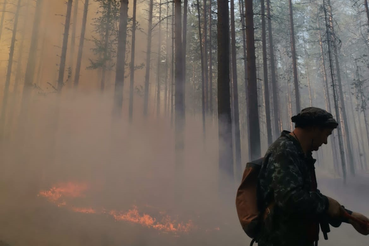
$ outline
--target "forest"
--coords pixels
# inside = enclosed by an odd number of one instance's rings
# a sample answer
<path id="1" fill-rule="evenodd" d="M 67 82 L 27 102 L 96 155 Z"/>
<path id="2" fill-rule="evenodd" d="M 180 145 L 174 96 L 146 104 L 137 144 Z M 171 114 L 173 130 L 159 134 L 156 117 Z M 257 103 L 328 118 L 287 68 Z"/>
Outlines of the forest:
<path id="1" fill-rule="evenodd" d="M 262 157 L 283 130 L 293 131 L 291 117 L 307 107 L 318 107 L 327 110 L 338 120 L 339 126 L 321 149 L 314 153 L 320 188 L 323 192 L 333 193 L 349 206 L 367 212 L 367 190 L 369 186 L 369 81 L 369 9 L 367 0 L 70 0 L 0 0 L 0 83 L 0 195 L 0 246 L 12 245 L 184 245 L 223 244 L 245 245 L 249 240 L 238 223 L 234 204 L 235 194 L 247 162 Z M 331 233 L 331 239 L 323 245 L 348 244 L 352 231 L 340 228 Z M 362 238 L 355 238 L 357 245 L 367 245 Z"/>

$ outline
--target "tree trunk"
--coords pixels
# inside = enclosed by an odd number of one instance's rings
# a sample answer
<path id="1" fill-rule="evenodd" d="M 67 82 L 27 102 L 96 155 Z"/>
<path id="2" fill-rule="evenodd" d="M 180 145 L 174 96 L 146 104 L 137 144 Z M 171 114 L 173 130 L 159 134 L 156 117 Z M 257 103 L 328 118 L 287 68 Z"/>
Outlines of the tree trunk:
<path id="1" fill-rule="evenodd" d="M 157 116 L 161 115 L 160 114 L 160 89 L 161 91 L 160 82 L 160 74 L 161 52 L 161 6 L 162 0 L 160 0 L 159 3 L 159 32 L 158 37 L 159 35 L 158 47 L 158 51 L 157 68 Z"/>
<path id="2" fill-rule="evenodd" d="M 205 135 L 206 131 L 205 127 L 206 123 L 206 116 L 205 118 L 206 110 L 206 97 L 205 78 L 205 72 L 204 53 L 202 43 L 201 21 L 200 6 L 199 0 L 197 0 L 198 21 L 199 41 L 200 52 L 201 60 L 201 77 L 202 81 L 201 85 L 202 95 L 202 117 L 203 133 L 203 137 L 205 140 Z"/>
<path id="3" fill-rule="evenodd" d="M 64 85 L 64 75 L 66 59 L 67 50 L 68 44 L 68 40 L 70 24 L 72 8 L 73 0 L 68 0 L 67 9 L 66 19 L 65 24 L 64 34 L 63 41 L 62 51 L 59 69 L 58 86 L 58 93 L 60 94 Z"/>
<path id="4" fill-rule="evenodd" d="M 366 11 L 367 19 L 368 29 L 369 27 L 369 14 L 368 1 L 366 0 L 364 0 L 365 9 Z"/>
<path id="5" fill-rule="evenodd" d="M 12 32 L 12 36 L 9 55 L 8 66 L 7 70 L 5 83 L 4 94 L 2 104 L 2 108 L 0 122 L 0 127 L 1 125 L 0 132 L 0 137 L 3 136 L 4 132 L 5 123 L 6 117 L 6 112 L 8 99 L 9 87 L 11 78 L 13 61 L 14 51 L 16 39 L 17 30 L 19 17 L 19 13 L 21 5 L 21 0 L 18 0 L 16 11 L 14 19 L 14 23 Z"/>
<path id="6" fill-rule="evenodd" d="M 297 68 L 297 61 L 296 54 L 295 39 L 294 28 L 293 15 L 293 11 L 292 0 L 289 0 L 290 21 L 291 39 L 291 52 L 293 63 L 294 80 L 294 84 L 296 99 L 296 111 L 298 114 L 301 110 L 301 103 L 299 86 Z"/>
<path id="7" fill-rule="evenodd" d="M 268 25 L 269 47 L 270 57 L 271 79 L 273 91 L 273 100 L 274 122 L 274 128 L 276 136 L 276 137 L 279 136 L 281 130 L 281 125 L 279 105 L 279 94 L 277 78 L 275 64 L 274 45 L 273 41 L 272 26 L 270 8 L 270 0 L 266 0 L 267 4 L 267 13 Z"/>
<path id="8" fill-rule="evenodd" d="M 288 118 L 292 118 L 293 113 L 292 112 L 292 103 L 291 92 L 289 82 L 288 85 L 288 91 L 287 95 L 288 109 Z M 290 122 L 290 130 L 292 133 L 293 129 L 293 124 L 291 120 Z"/>
<path id="9" fill-rule="evenodd" d="M 360 117 L 361 119 L 360 115 L 361 117 L 361 112 L 359 112 L 359 127 L 362 132 L 363 128 L 362 123 Z M 363 163 L 366 163 L 365 168 L 367 171 L 368 165 L 366 161 L 366 157 L 365 152 L 363 153 L 365 162 Z M 368 125 L 366 124 L 367 140 L 369 143 L 369 136 L 368 129 Z M 364 144 L 361 146 L 365 146 L 364 143 L 364 136 L 361 135 L 362 144 Z M 365 119 L 365 114 L 363 111 L 364 115 L 363 115 L 364 117 L 364 121 Z"/>
<path id="10" fill-rule="evenodd" d="M 336 117 L 338 122 L 340 122 L 340 118 L 338 102 L 338 97 L 337 97 L 335 81 L 334 67 L 331 48 L 331 34 L 329 30 L 329 26 L 330 28 L 327 12 L 325 1 L 326 0 L 323 0 L 323 4 L 325 17 L 326 31 L 328 46 L 328 52 L 331 75 L 332 85 L 333 94 L 333 98 L 335 106 L 335 111 Z M 338 138 L 339 146 L 341 157 L 342 170 L 344 183 L 346 182 L 346 165 L 345 156 L 342 138 L 342 134 L 341 127 L 338 127 Z"/>
<path id="11" fill-rule="evenodd" d="M 359 131 L 357 132 L 362 133 L 363 131 L 363 129 L 361 121 L 361 111 L 359 111 L 358 114 L 358 120 L 357 120 L 359 124 Z M 364 166 L 365 170 L 367 169 L 367 165 L 365 149 L 364 148 L 361 152 L 360 150 L 360 156 L 363 156 L 364 162 Z M 359 68 L 355 59 L 356 71 L 356 76 L 359 82 L 360 80 L 361 82 L 361 77 L 359 72 Z M 359 146 L 365 146 L 363 134 L 358 134 L 360 138 L 360 141 Z M 355 94 L 361 96 L 361 100 L 363 98 L 361 93 L 358 90 L 358 88 L 355 88 Z M 355 110 L 352 102 L 352 113 Z M 369 133 L 368 135 L 368 143 L 369 141 Z M 351 97 L 351 103 L 353 98 L 354 97 Z M 358 97 L 357 98 L 358 100 Z"/>
<path id="12" fill-rule="evenodd" d="M 319 40 L 321 55 L 321 66 L 324 84 L 325 91 L 325 95 L 327 99 L 326 102 L 326 110 L 329 110 L 329 112 L 332 112 L 332 110 L 330 102 L 330 98 L 328 81 L 327 76 L 325 64 L 324 52 L 322 38 L 320 30 L 321 30 L 320 23 L 318 20 L 318 26 Z"/>
<path id="13" fill-rule="evenodd" d="M 164 97 L 164 108 L 165 116 L 167 115 L 168 111 L 168 76 L 169 70 L 168 72 L 169 66 L 168 67 L 169 55 L 169 15 L 169 0 L 166 5 L 167 6 L 166 16 L 167 16 L 166 21 L 166 54 L 165 73 L 165 85 L 164 92 L 165 90 Z"/>
<path id="14" fill-rule="evenodd" d="M 42 9 L 43 0 L 37 0 L 36 5 L 35 16 L 34 20 L 30 47 L 28 60 L 26 69 L 24 85 L 22 97 L 21 116 L 22 117 L 21 121 L 24 122 L 26 119 L 26 115 L 33 85 L 34 72 L 35 72 L 36 57 L 38 45 L 38 41 L 40 25 Z"/>
<path id="15" fill-rule="evenodd" d="M 241 145 L 240 134 L 239 113 L 238 90 L 237 67 L 237 63 L 236 54 L 237 52 L 236 47 L 236 43 L 235 24 L 234 1 L 231 1 L 231 36 L 232 40 L 231 44 L 232 50 L 231 49 L 232 55 L 232 76 L 233 84 L 232 82 L 233 88 L 233 124 L 234 128 L 235 146 L 235 173 L 238 174 L 237 177 L 238 181 L 241 177 L 242 172 L 241 161 Z"/>
<path id="16" fill-rule="evenodd" d="M 84 44 L 84 40 L 86 28 L 88 11 L 89 0 L 85 0 L 84 8 L 84 12 L 83 16 L 81 33 L 80 37 L 78 54 L 74 82 L 74 88 L 77 88 L 79 83 L 80 72 L 82 59 L 83 48 Z"/>
<path id="17" fill-rule="evenodd" d="M 230 180 L 234 180 L 233 157 L 232 125 L 231 115 L 230 94 L 230 73 L 229 66 L 230 62 L 229 53 L 230 43 L 229 20 L 228 0 L 217 0 L 218 10 L 218 31 L 217 35 L 218 43 L 218 123 L 219 145 L 219 163 L 220 171 L 226 175 Z"/>
<path id="18" fill-rule="evenodd" d="M 133 116 L 133 108 L 134 88 L 134 76 L 135 71 L 134 67 L 135 61 L 135 45 L 136 29 L 137 1 L 138 0 L 133 0 L 133 17 L 132 34 L 131 55 L 130 74 L 130 90 L 129 109 L 129 118 L 130 122 L 132 122 Z"/>
<path id="19" fill-rule="evenodd" d="M 309 96 L 309 106 L 312 107 L 312 90 L 310 80 L 310 76 L 309 69 L 310 65 L 309 63 L 310 59 L 309 54 L 307 50 L 306 45 L 307 42 L 304 35 L 303 37 L 304 49 L 305 57 L 307 58 L 305 62 L 306 72 L 307 80 L 308 84 Z"/>
<path id="20" fill-rule="evenodd" d="M 41 47 L 41 52 L 39 57 L 38 70 L 35 80 L 36 80 L 36 84 L 41 84 L 40 80 L 42 76 L 41 75 L 42 70 L 43 66 L 43 58 L 45 50 L 45 46 L 47 30 L 46 26 L 43 35 Z"/>
<path id="21" fill-rule="evenodd" d="M 186 82 L 186 70 L 187 68 L 186 63 L 187 45 L 187 32 L 188 6 L 188 0 L 184 0 L 183 3 L 183 15 L 182 36 L 183 56 L 183 80 L 185 84 Z"/>
<path id="22" fill-rule="evenodd" d="M 176 21 L 175 12 L 175 4 L 173 0 L 172 11 L 172 57 L 171 62 L 172 60 L 171 72 L 171 76 L 170 95 L 170 102 L 171 120 L 171 125 L 173 125 L 174 115 L 174 92 L 175 74 L 175 65 L 174 67 L 175 61 L 175 19 Z"/>
<path id="23" fill-rule="evenodd" d="M 182 173 L 184 165 L 184 150 L 185 146 L 184 139 L 185 117 L 185 84 L 183 78 L 183 63 L 184 57 L 182 43 L 182 11 L 181 0 L 174 0 L 175 10 L 175 152 L 176 174 L 178 181 L 179 188 L 183 187 L 182 186 Z"/>
<path id="24" fill-rule="evenodd" d="M 347 116 L 344 97 L 343 92 L 341 76 L 339 60 L 338 59 L 338 51 L 337 46 L 333 21 L 333 14 L 331 6 L 330 0 L 328 0 L 328 4 L 330 16 L 329 20 L 330 22 L 331 29 L 333 34 L 333 38 L 332 42 L 334 51 L 335 63 L 336 68 L 337 72 L 337 77 L 339 92 L 339 98 L 341 98 L 341 111 L 343 115 L 342 120 L 342 122 L 344 127 L 343 136 L 345 140 L 346 138 L 346 144 L 348 152 L 348 159 L 351 175 L 355 176 L 355 170 L 354 161 L 351 144 L 351 139 L 348 127 L 347 120 Z"/>
<path id="25" fill-rule="evenodd" d="M 367 140 L 369 143 L 369 126 L 368 117 L 366 112 L 365 110 L 363 111 L 364 121 L 365 125 L 367 134 Z M 362 100 L 366 100 L 363 98 L 362 98 Z M 361 96 L 363 97 L 363 95 Z"/>
<path id="26" fill-rule="evenodd" d="M 209 110 L 209 103 L 208 94 L 209 89 L 208 76 L 208 48 L 207 29 L 207 0 L 203 0 L 203 4 L 204 12 L 203 11 L 204 21 L 203 25 L 204 29 L 204 71 L 205 91 L 205 99 L 206 97 L 205 104 L 206 114 L 208 114 Z"/>
<path id="27" fill-rule="evenodd" d="M 209 11 L 209 94 L 208 98 L 209 104 L 209 112 L 212 117 L 213 115 L 213 79 L 212 56 L 212 4 L 211 0 L 210 0 Z"/>
<path id="28" fill-rule="evenodd" d="M 108 1 L 107 17 L 105 34 L 104 41 L 104 55 L 103 60 L 102 73 L 100 86 L 101 92 L 103 92 L 105 88 L 105 78 L 107 62 L 108 53 L 109 35 L 110 35 L 109 30 L 110 29 L 109 27 L 111 20 L 110 21 L 112 3 L 110 2 L 112 1 Z"/>
<path id="29" fill-rule="evenodd" d="M 325 99 L 326 97 L 326 110 L 330 112 L 332 112 L 331 100 L 330 98 L 329 87 L 326 69 L 325 62 L 323 45 L 321 33 L 321 28 L 319 20 L 318 22 L 318 26 L 319 40 L 321 56 L 321 72 L 323 76 Z M 335 169 L 338 170 L 338 164 L 340 159 L 339 157 L 339 153 L 337 153 L 337 138 L 336 134 L 332 134 L 332 138 L 331 144 L 333 156 L 334 164 Z"/>
<path id="30" fill-rule="evenodd" d="M 7 2 L 7 0 L 4 0 L 3 4 L 2 15 L 0 23 L 0 39 L 1 41 L 3 26 L 4 20 L 6 12 Z"/>
<path id="31" fill-rule="evenodd" d="M 125 63 L 126 43 L 127 33 L 128 11 L 128 0 L 120 0 L 121 3 L 120 12 L 119 30 L 118 37 L 118 48 L 117 53 L 116 72 L 115 84 L 114 103 L 114 108 L 113 112 L 114 116 L 120 117 L 122 112 L 123 96 L 124 79 L 125 71 Z"/>
<path id="32" fill-rule="evenodd" d="M 147 44 L 146 63 L 145 85 L 144 100 L 144 116 L 146 117 L 148 113 L 148 108 L 149 90 L 150 70 L 151 54 L 151 50 L 152 32 L 152 28 L 153 8 L 153 0 L 150 0 L 149 7 L 149 17 L 148 22 L 149 20 L 148 27 Z"/>
<path id="33" fill-rule="evenodd" d="M 21 36 L 21 42 L 19 46 L 17 61 L 16 74 L 15 76 L 14 87 L 13 91 L 9 108 L 9 118 L 8 125 L 10 126 L 12 125 L 15 108 L 16 100 L 18 93 L 18 89 L 19 83 L 22 78 L 22 64 L 23 56 L 24 52 L 23 52 L 25 45 L 24 43 L 25 39 L 25 31 L 28 20 L 29 10 L 30 0 L 28 0 L 26 4 L 26 11 L 25 9 L 26 14 L 23 22 Z"/>
<path id="34" fill-rule="evenodd" d="M 74 64 L 74 58 L 75 48 L 76 34 L 77 22 L 78 10 L 78 6 L 79 0 L 76 0 L 74 5 L 73 17 L 72 22 L 73 20 L 72 34 L 71 41 L 70 58 L 69 64 L 71 71 L 72 71 Z"/>
<path id="35" fill-rule="evenodd" d="M 239 0 L 239 5 L 241 18 L 242 30 L 243 51 L 244 71 L 244 82 L 245 88 L 246 108 L 246 120 L 245 122 L 247 134 L 248 157 L 249 160 L 251 160 L 251 153 L 250 134 L 249 119 L 250 115 L 248 111 L 249 109 L 248 104 L 249 106 L 248 89 L 248 78 L 247 57 L 247 52 L 246 35 L 246 31 L 245 12 L 245 8 L 243 0 Z"/>
<path id="36" fill-rule="evenodd" d="M 259 122 L 258 96 L 257 86 L 256 69 L 255 43 L 254 38 L 253 8 L 253 1 L 246 1 L 246 21 L 247 43 L 247 50 L 248 84 L 248 94 L 249 102 L 248 107 L 250 132 L 249 141 L 251 143 L 251 159 L 253 160 L 260 157 L 261 155 L 260 127 Z"/>
<path id="37" fill-rule="evenodd" d="M 266 34 L 265 13 L 265 7 L 264 0 L 261 0 L 261 6 L 262 26 L 262 40 L 263 56 L 264 86 L 265 107 L 266 116 L 267 132 L 268 146 L 272 144 L 272 132 L 270 112 L 269 92 L 268 71 L 267 55 L 266 38 Z"/>
<path id="38" fill-rule="evenodd" d="M 358 128 L 356 122 L 361 119 L 359 117 L 358 120 L 356 120 L 355 115 L 356 110 L 355 112 L 353 105 L 352 98 L 351 96 L 349 101 L 350 105 L 350 108 L 352 113 L 353 119 L 352 123 L 354 124 L 355 137 L 356 137 L 358 149 L 357 148 L 359 161 L 360 162 L 361 170 L 364 170 L 365 160 L 363 160 L 362 155 L 363 157 L 365 153 L 362 149 L 362 146 L 360 142 L 360 136 L 359 138 Z"/>

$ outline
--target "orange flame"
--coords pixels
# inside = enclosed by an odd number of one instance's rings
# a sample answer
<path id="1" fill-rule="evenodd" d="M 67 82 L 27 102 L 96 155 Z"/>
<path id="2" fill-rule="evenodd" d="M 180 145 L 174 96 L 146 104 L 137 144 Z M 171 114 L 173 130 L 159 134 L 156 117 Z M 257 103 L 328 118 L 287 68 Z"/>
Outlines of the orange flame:
<path id="1" fill-rule="evenodd" d="M 71 210 L 75 212 L 83 213 L 88 214 L 95 214 L 98 212 L 94 209 L 90 208 L 80 208 L 72 207 Z"/>
<path id="2" fill-rule="evenodd" d="M 83 192 L 87 190 L 88 186 L 85 184 L 81 184 L 69 182 L 67 183 L 62 183 L 58 185 L 53 187 L 49 190 L 47 191 L 43 191 L 39 192 L 39 196 L 41 196 L 45 197 L 50 201 L 56 203 L 62 198 L 64 197 L 68 197 L 72 198 L 81 197 L 83 196 Z"/>
<path id="3" fill-rule="evenodd" d="M 99 211 L 90 207 L 86 208 L 75 207 L 71 206 L 67 206 L 67 204 L 64 200 L 64 198 L 71 198 L 84 197 L 84 193 L 88 188 L 87 184 L 79 183 L 75 183 L 70 182 L 66 183 L 62 183 L 58 185 L 53 187 L 47 191 L 42 191 L 37 195 L 47 198 L 51 202 L 56 203 L 59 207 L 64 206 L 68 209 L 75 212 L 89 214 L 108 214 L 112 216 L 115 220 L 120 221 L 127 221 L 158 230 L 160 231 L 177 233 L 178 232 L 188 232 L 195 228 L 191 220 L 186 223 L 179 223 L 169 217 L 171 216 L 166 215 L 165 212 L 160 212 L 160 215 L 164 217 L 159 221 L 151 216 L 144 213 L 141 215 L 138 210 L 136 206 L 132 209 L 127 212 L 118 212 L 114 210 L 108 211 L 104 208 Z"/>
<path id="4" fill-rule="evenodd" d="M 157 222 L 156 219 L 147 214 L 140 215 L 140 214 L 136 206 L 134 208 L 130 210 L 126 213 L 118 213 L 115 211 L 111 211 L 110 213 L 116 220 L 121 221 L 129 221 L 131 222 L 140 224 L 144 226 L 153 228 L 158 230 L 170 232 L 187 232 L 194 228 L 192 221 L 189 221 L 189 222 L 185 224 L 181 223 L 177 223 L 171 219 L 168 215 L 163 218 L 161 222 Z"/>

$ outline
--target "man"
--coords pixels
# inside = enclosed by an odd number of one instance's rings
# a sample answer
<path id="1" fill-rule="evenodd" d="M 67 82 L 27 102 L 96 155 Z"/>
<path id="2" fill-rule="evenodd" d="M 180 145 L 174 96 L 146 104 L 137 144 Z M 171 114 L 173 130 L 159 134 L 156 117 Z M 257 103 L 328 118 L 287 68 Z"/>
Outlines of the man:
<path id="1" fill-rule="evenodd" d="M 331 114 L 322 109 L 311 107 L 302 110 L 300 114 L 292 117 L 295 127 L 294 132 L 283 131 L 281 135 L 269 148 L 264 158 L 258 181 L 258 209 L 263 212 L 263 223 L 258 239 L 258 246 L 311 246 L 318 242 L 319 224 L 324 217 L 331 225 L 338 226 L 343 222 L 352 224 L 357 231 L 364 235 L 369 235 L 369 227 L 357 222 L 355 218 L 367 224 L 369 219 L 361 214 L 347 210 L 335 200 L 320 193 L 317 188 L 314 164 L 316 160 L 312 156 L 312 151 L 317 151 L 322 144 L 327 144 L 329 136 L 338 124 Z M 344 212 L 349 212 L 354 219 L 343 219 Z"/>

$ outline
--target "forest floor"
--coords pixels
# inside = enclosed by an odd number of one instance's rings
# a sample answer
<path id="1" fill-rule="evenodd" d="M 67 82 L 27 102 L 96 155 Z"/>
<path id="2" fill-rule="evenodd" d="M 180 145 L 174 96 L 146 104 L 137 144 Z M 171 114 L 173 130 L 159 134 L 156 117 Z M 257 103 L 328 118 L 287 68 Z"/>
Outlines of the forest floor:
<path id="1" fill-rule="evenodd" d="M 248 245 L 250 241 L 242 231 L 234 216 L 229 216 L 229 224 L 225 223 L 221 229 L 216 231 L 206 231 L 196 230 L 189 233 L 174 233 L 162 232 L 133 223 L 115 221 L 109 217 L 96 214 L 89 214 L 77 213 L 57 206 L 40 197 L 28 198 L 23 194 L 18 194 L 6 192 L 2 188 L 2 201 L 0 205 L 0 239 L 12 246 L 27 245 L 31 246 L 52 245 L 58 246 L 66 245 L 70 246 L 77 245 L 101 246 L 124 245 L 140 246 L 201 245 Z M 368 196 L 369 186 L 369 174 L 361 172 L 354 178 L 350 177 L 344 186 L 342 179 L 318 175 L 319 185 L 321 192 L 336 199 L 350 209 L 364 214 L 369 215 L 369 200 Z M 338 228 L 331 228 L 328 241 L 321 240 L 319 245 L 334 246 L 345 245 L 368 246 L 368 238 L 359 234 L 349 225 L 344 224 Z M 228 209 L 233 210 L 233 206 Z"/>

